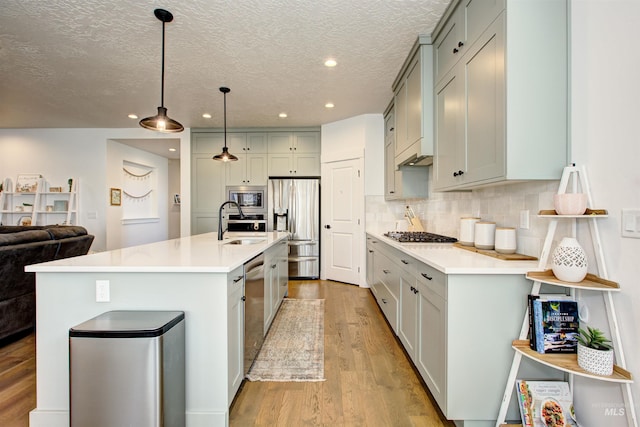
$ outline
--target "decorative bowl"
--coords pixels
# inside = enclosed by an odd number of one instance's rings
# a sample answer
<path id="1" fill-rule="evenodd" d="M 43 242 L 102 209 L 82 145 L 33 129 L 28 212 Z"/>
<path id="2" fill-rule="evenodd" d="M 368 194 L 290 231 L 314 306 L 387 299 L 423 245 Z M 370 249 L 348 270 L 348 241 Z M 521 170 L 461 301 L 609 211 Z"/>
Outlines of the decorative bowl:
<path id="1" fill-rule="evenodd" d="M 563 194 L 555 194 L 553 199 L 554 201 L 554 209 L 558 215 L 580 215 L 584 214 L 587 208 L 587 195 L 584 193 L 565 193 Z"/>

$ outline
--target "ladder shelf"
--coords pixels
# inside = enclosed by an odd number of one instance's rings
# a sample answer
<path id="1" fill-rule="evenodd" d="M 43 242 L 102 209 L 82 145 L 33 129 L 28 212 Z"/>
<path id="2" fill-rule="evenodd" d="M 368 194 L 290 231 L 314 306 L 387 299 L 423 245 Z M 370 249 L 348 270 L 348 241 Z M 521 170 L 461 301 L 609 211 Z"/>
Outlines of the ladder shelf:
<path id="1" fill-rule="evenodd" d="M 625 404 L 627 409 L 626 414 L 629 426 L 638 427 L 631 386 L 633 378 L 630 372 L 625 369 L 626 365 L 614 302 L 612 294 L 620 291 L 619 283 L 609 280 L 604 257 L 597 221 L 608 216 L 608 212 L 603 209 L 592 209 L 593 204 L 585 168 L 579 169 L 574 165 L 564 167 L 557 194 L 566 193 L 569 182 L 573 176 L 573 192 L 577 192 L 579 182 L 582 192 L 586 194 L 588 208 L 584 215 L 557 215 L 554 210 L 542 210 L 537 217 L 550 218 L 537 270 L 526 274 L 526 278 L 532 281 L 531 295 L 539 295 L 542 283 L 570 289 L 572 296 L 576 290 L 594 292 L 600 292 L 603 296 L 616 362 L 613 373 L 607 376 L 593 374 L 584 370 L 577 365 L 577 354 L 542 354 L 531 349 L 527 337 L 529 330 L 529 308 L 525 313 L 519 337 L 511 343 L 514 354 L 497 420 L 496 427 L 506 426 L 505 421 L 508 406 L 514 390 L 520 364 L 523 356 L 542 364 L 564 372 L 571 376 L 576 375 L 600 381 L 619 383 L 622 388 Z M 551 248 L 559 221 L 572 221 L 572 237 L 575 237 L 577 229 L 576 221 L 588 221 L 598 274 L 588 274 L 583 281 L 575 283 L 562 281 L 556 278 L 553 273 L 547 266 Z"/>

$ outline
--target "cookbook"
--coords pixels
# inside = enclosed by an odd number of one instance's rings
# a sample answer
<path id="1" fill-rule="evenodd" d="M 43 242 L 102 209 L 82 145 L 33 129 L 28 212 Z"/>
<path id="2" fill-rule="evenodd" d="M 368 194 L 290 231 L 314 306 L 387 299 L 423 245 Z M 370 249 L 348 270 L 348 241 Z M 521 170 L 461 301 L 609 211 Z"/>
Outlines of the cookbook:
<path id="1" fill-rule="evenodd" d="M 568 382 L 562 381 L 538 381 L 516 380 L 516 389 L 521 416 L 522 424 L 525 427 L 559 427 L 578 426 L 575 415 L 572 400 L 572 394 Z"/>

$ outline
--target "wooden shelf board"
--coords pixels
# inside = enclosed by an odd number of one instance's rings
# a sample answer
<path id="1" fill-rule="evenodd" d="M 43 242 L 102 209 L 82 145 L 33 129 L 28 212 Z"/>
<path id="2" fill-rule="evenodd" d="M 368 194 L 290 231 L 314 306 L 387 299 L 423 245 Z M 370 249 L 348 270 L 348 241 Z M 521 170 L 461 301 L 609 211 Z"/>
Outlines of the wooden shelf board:
<path id="1" fill-rule="evenodd" d="M 531 280 L 554 285 L 574 288 L 605 291 L 619 291 L 620 287 L 618 283 L 605 279 L 599 277 L 595 275 L 588 273 L 584 280 L 580 282 L 567 282 L 559 280 L 554 276 L 553 271 L 551 269 L 541 272 L 537 272 L 533 271 L 526 274 L 526 278 Z"/>
<path id="2" fill-rule="evenodd" d="M 522 427 L 522 424 L 501 424 L 500 427 Z"/>
<path id="3" fill-rule="evenodd" d="M 577 354 L 541 354 L 530 349 L 528 340 L 515 340 L 512 344 L 513 349 L 529 358 L 546 365 L 569 373 L 598 380 L 619 383 L 632 383 L 633 381 L 631 373 L 620 367 L 614 364 L 614 373 L 609 376 L 605 376 L 593 374 L 584 370 L 577 365 Z"/>
<path id="4" fill-rule="evenodd" d="M 462 249 L 484 255 L 496 258 L 507 261 L 524 260 L 537 260 L 538 258 L 531 256 L 520 254 L 515 253 L 511 254 L 503 254 L 499 253 L 494 250 L 485 250 L 476 248 L 473 246 L 467 246 L 457 242 L 452 244 L 454 245 L 452 246 Z"/>
<path id="5" fill-rule="evenodd" d="M 604 209 L 587 209 L 585 213 L 581 215 L 558 215 L 555 210 L 540 210 L 537 217 L 569 218 L 599 218 L 608 217 L 608 212 Z"/>

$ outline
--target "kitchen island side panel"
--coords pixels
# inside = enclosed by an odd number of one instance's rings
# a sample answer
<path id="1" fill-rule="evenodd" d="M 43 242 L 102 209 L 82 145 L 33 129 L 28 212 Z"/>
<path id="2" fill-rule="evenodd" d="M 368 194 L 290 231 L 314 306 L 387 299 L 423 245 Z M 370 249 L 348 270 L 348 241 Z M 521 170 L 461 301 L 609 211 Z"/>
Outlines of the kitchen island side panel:
<path id="1" fill-rule="evenodd" d="M 227 279 L 225 273 L 106 273 L 38 272 L 36 287 L 37 315 L 36 353 L 37 371 L 37 407 L 30 415 L 30 427 L 53 427 L 69 425 L 69 345 L 68 332 L 70 328 L 107 311 L 116 310 L 179 310 L 185 312 L 186 377 L 186 426 L 228 426 L 228 414 L 227 305 Z M 108 280 L 110 284 L 110 302 L 96 302 L 95 280 Z"/>

